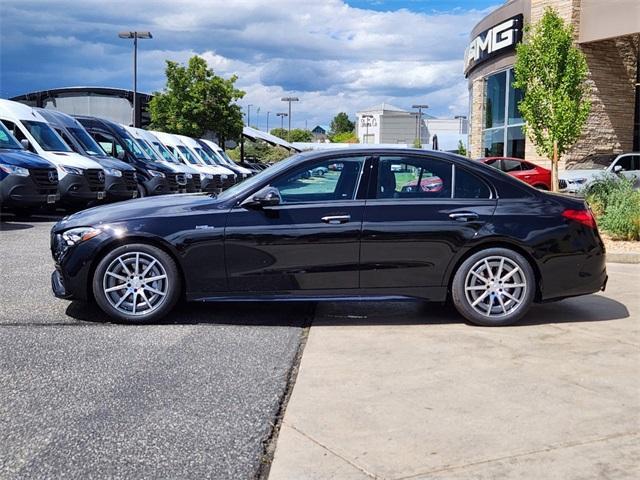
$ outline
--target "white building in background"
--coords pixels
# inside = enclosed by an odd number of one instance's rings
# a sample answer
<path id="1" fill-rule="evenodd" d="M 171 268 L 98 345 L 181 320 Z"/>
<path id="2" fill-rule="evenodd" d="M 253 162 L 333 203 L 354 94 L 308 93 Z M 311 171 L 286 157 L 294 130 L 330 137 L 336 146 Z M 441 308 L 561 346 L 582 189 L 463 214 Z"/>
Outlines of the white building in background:
<path id="1" fill-rule="evenodd" d="M 361 144 L 405 144 L 411 146 L 418 137 L 418 113 L 405 110 L 387 103 L 383 103 L 367 109 L 357 112 L 356 133 Z M 467 143 L 468 123 L 466 117 L 460 117 L 440 119 L 424 113 L 420 127 L 420 135 L 423 148 L 431 149 L 433 145 L 434 134 L 437 138 L 439 150 L 457 150 L 460 140 L 466 147 Z"/>

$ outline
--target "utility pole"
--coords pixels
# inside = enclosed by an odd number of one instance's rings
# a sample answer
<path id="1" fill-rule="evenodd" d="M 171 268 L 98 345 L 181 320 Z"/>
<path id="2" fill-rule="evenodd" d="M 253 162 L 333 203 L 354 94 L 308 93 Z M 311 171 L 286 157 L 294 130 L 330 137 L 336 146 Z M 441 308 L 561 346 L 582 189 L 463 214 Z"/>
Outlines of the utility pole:
<path id="1" fill-rule="evenodd" d="M 287 117 L 288 115 L 288 114 L 284 112 L 280 112 L 276 114 L 276 115 L 281 118 L 281 130 L 285 129 L 284 128 L 284 117 Z"/>
<path id="2" fill-rule="evenodd" d="M 118 34 L 119 38 L 126 39 L 133 39 L 134 50 L 133 51 L 133 102 L 132 121 L 132 125 L 134 128 L 139 126 L 137 120 L 137 51 L 138 39 L 149 39 L 153 38 L 151 32 L 145 31 L 131 31 L 127 32 L 121 32 Z"/>
<path id="3" fill-rule="evenodd" d="M 259 121 L 260 107 L 257 107 L 256 112 L 256 126 L 258 130 L 260 130 L 259 125 Z"/>
<path id="4" fill-rule="evenodd" d="M 269 119 L 270 111 L 267 111 L 266 118 L 266 130 L 268 134 L 269 132 Z"/>
<path id="5" fill-rule="evenodd" d="M 284 97 L 280 99 L 283 101 L 288 102 L 288 128 L 287 141 L 290 141 L 291 121 L 292 119 L 291 112 L 291 103 L 299 101 L 299 97 Z"/>
<path id="6" fill-rule="evenodd" d="M 247 109 L 248 110 L 247 117 L 247 126 L 250 127 L 250 117 L 252 104 L 248 104 Z"/>
<path id="7" fill-rule="evenodd" d="M 412 105 L 412 108 L 417 108 L 418 110 L 417 126 L 416 139 L 418 139 L 418 141 L 421 147 L 422 147 L 422 136 L 421 138 L 422 130 L 422 109 L 427 109 L 429 105 L 423 104 L 415 104 L 417 105 Z"/>

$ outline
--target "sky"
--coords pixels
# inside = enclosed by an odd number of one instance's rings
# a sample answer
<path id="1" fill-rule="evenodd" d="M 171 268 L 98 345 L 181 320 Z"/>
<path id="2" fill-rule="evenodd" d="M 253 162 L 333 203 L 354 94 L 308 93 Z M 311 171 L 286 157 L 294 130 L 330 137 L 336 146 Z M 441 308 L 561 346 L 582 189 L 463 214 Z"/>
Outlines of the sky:
<path id="1" fill-rule="evenodd" d="M 354 118 L 357 111 L 384 102 L 408 109 L 415 103 L 429 104 L 429 114 L 441 117 L 468 114 L 467 85 L 463 73 L 463 56 L 471 28 L 491 10 L 500 4 L 500 0 L 262 0 L 3 0 L 0 12 L 0 97 L 5 98 L 32 91 L 59 87 L 84 85 L 132 88 L 132 41 L 117 38 L 118 31 L 150 30 L 155 38 L 139 41 L 138 66 L 138 90 L 151 93 L 165 87 L 165 59 L 185 63 L 193 55 L 201 55 L 219 76 L 238 75 L 237 86 L 247 94 L 239 103 L 244 107 L 253 104 L 251 124 L 266 128 L 266 112 L 270 111 L 270 128 L 276 126 L 275 113 L 287 110 L 281 96 L 298 96 L 301 100 L 293 106 L 293 127 L 328 125 L 337 112 L 344 111 Z"/>

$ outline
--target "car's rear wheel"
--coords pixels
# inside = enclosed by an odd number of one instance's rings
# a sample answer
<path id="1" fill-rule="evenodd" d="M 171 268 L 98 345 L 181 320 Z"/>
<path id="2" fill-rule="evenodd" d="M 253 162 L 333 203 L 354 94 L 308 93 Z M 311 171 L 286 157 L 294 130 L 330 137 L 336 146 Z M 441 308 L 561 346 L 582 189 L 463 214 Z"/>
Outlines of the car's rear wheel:
<path id="1" fill-rule="evenodd" d="M 181 279 L 175 262 L 166 252 L 154 246 L 143 244 L 127 244 L 111 250 L 99 263 L 94 274 L 92 287 L 95 299 L 101 309 L 116 321 L 131 323 L 145 323 L 157 320 L 166 315 L 174 306 L 180 295 L 181 287 Z"/>
<path id="2" fill-rule="evenodd" d="M 472 323 L 485 326 L 499 326 L 513 324 L 523 317 L 530 308 L 536 290 L 535 277 L 531 266 L 527 260 L 517 252 L 503 248 L 489 248 L 475 253 L 465 260 L 455 273 L 452 285 L 452 300 L 459 313 Z"/>

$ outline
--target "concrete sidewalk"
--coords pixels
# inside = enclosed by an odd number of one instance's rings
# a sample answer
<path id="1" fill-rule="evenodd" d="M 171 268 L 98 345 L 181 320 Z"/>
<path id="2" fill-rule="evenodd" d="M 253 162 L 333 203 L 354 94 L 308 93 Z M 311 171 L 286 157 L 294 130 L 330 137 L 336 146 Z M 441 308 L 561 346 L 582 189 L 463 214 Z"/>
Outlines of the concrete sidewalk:
<path id="1" fill-rule="evenodd" d="M 608 264 L 610 279 L 606 293 L 533 307 L 525 325 L 502 328 L 480 328 L 460 323 L 458 315 L 434 306 L 408 303 L 320 304 L 310 332 L 297 379 L 280 432 L 269 479 L 465 479 L 526 478 L 539 479 L 640 479 L 640 265 Z"/>

